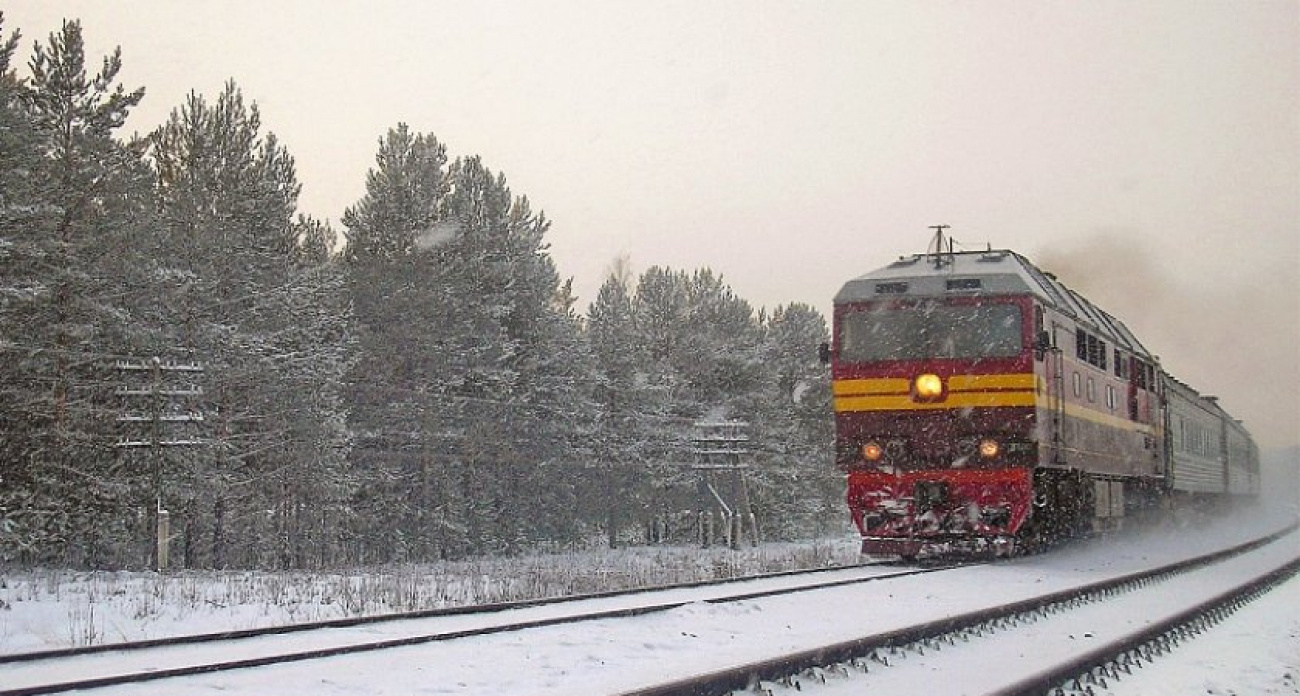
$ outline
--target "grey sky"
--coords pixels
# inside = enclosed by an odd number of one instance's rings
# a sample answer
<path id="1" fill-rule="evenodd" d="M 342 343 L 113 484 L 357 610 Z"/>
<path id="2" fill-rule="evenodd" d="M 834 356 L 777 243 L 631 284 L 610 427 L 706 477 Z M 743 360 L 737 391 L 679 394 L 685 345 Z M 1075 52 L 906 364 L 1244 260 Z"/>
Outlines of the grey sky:
<path id="1" fill-rule="evenodd" d="M 213 2 L 20 0 L 5 9 L 7 29 L 22 28 L 25 52 L 67 18 L 82 18 L 92 59 L 121 44 L 124 84 L 149 90 L 127 130 L 150 131 L 193 89 L 212 98 L 233 77 L 298 161 L 303 211 L 335 222 L 359 198 L 381 134 L 400 121 L 441 138 L 453 156 L 479 154 L 552 219 L 551 249 L 563 276 L 572 276 L 584 308 L 616 256 L 627 255 L 637 273 L 652 265 L 711 267 L 756 306 L 804 301 L 828 312 L 831 297 L 843 280 L 925 247 L 929 224 L 946 223 L 960 243 L 1012 248 L 1030 256 L 1128 324 L 1180 379 L 1217 396 L 1270 447 L 1300 444 L 1300 9 L 1296 2 L 874 2 L 616 2 L 222 1 Z"/>

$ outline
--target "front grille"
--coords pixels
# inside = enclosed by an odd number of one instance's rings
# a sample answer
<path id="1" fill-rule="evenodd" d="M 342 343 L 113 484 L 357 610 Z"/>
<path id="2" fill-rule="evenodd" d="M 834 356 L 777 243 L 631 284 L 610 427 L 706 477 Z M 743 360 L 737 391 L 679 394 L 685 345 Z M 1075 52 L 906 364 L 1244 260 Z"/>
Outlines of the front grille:
<path id="1" fill-rule="evenodd" d="M 919 510 L 927 510 L 943 504 L 948 500 L 949 494 L 948 482 L 943 481 L 920 481 L 915 484 L 914 493 L 915 506 Z"/>

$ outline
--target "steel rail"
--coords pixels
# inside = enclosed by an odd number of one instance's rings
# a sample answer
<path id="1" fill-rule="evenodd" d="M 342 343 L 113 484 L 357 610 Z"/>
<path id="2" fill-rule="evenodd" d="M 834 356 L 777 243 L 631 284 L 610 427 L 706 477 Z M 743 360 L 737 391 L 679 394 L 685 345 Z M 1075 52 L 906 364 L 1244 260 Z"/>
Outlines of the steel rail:
<path id="1" fill-rule="evenodd" d="M 376 651 L 442 641 L 594 620 L 632 617 L 673 610 L 695 602 L 718 603 L 747 600 L 913 576 L 966 567 L 972 564 L 960 564 L 907 570 L 881 575 L 833 580 L 795 586 L 736 593 L 702 600 L 697 598 L 586 612 L 561 616 L 503 623 L 491 626 L 453 631 L 433 632 L 377 641 L 371 641 L 255 657 L 115 674 L 51 683 L 0 689 L 0 696 L 32 696 L 119 685 Z M 388 621 L 434 618 L 480 612 L 491 613 L 513 609 L 675 590 L 797 575 L 802 572 L 785 571 L 760 577 L 750 576 L 742 580 L 697 582 L 659 588 L 594 594 L 562 599 L 552 599 L 470 607 L 369 618 L 362 618 L 288 627 L 293 632 L 315 629 L 346 627 Z M 190 644 L 265 637 L 290 631 L 255 630 L 208 634 L 125 644 L 133 651 L 155 648 L 166 649 Z M 68 651 L 46 651 L 42 653 L 28 653 L 9 663 L 69 658 Z M 113 651 L 112 646 L 101 649 L 70 653 L 74 655 L 100 654 Z M 887 564 L 863 564 L 837 570 Z M 819 573 L 829 569 L 816 569 L 805 573 Z"/>
<path id="2" fill-rule="evenodd" d="M 1071 681 L 1082 691 L 1084 682 L 1108 676 L 1118 679 L 1121 666 L 1126 669 L 1141 659 L 1150 659 L 1155 653 L 1167 650 L 1169 644 L 1181 637 L 1178 632 L 1209 619 L 1220 620 L 1252 598 L 1300 573 L 1300 558 L 1144 628 L 1088 651 L 1067 662 L 1058 664 L 991 693 L 986 696 L 1038 696 L 1072 688 Z M 1144 646 L 1154 646 L 1144 652 Z"/>
<path id="3" fill-rule="evenodd" d="M 1127 585 L 1145 582 L 1212 564 L 1266 545 L 1294 531 L 1298 524 L 1292 525 L 1260 538 L 1224 549 L 1162 566 L 1002 605 L 767 659 L 634 690 L 622 692 L 619 696 L 723 696 L 732 692 L 750 689 L 764 682 L 777 682 L 810 670 L 861 659 L 879 651 L 938 639 L 944 636 L 1084 597 L 1115 591 Z M 1015 694 L 1037 693 L 1028 691 Z"/>
<path id="4" fill-rule="evenodd" d="M 886 561 L 861 563 L 845 566 L 771 572 L 726 579 L 701 580 L 675 584 L 651 586 L 554 597 L 549 597 L 351 617 L 299 623 L 140 640 L 9 654 L 0 654 L 0 665 L 111 652 L 127 651 L 278 635 L 332 628 L 345 628 L 398 621 L 500 612 L 587 600 L 605 599 L 684 589 L 719 586 L 728 584 L 852 570 L 858 568 L 892 565 L 897 563 Z"/>

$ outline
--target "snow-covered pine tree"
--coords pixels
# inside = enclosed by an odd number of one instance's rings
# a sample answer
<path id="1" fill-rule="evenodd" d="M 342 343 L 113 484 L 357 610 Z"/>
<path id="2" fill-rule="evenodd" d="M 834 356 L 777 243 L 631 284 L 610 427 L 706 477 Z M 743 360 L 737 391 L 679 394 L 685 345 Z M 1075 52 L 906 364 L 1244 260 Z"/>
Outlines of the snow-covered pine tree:
<path id="1" fill-rule="evenodd" d="M 542 239 L 550 223 L 532 212 L 526 198 L 513 199 L 503 176 L 491 173 L 477 157 L 457 161 L 445 170 L 445 148 L 431 135 L 416 134 L 401 124 L 381 139 L 376 168 L 368 174 L 366 195 L 344 215 L 349 247 L 345 251 L 357 320 L 360 354 L 350 382 L 351 426 L 358 437 L 352 460 L 368 482 L 358 493 L 357 505 L 371 525 L 357 532 L 377 559 L 414 559 L 519 548 L 540 537 L 572 536 L 573 462 L 590 413 L 586 352 L 570 297 L 559 281 Z"/>
<path id="2" fill-rule="evenodd" d="M 112 359 L 135 339 L 129 310 L 139 298 L 134 250 L 149 229 L 148 171 L 139 158 L 139 143 L 123 143 L 114 134 L 143 95 L 142 89 L 128 93 L 116 79 L 121 67 L 120 49 L 108 55 L 97 73 L 87 74 L 81 25 L 73 20 L 33 46 L 29 81 L 17 82 L 10 67 L 16 35 L 3 40 L 2 89 L 5 147 L 3 212 L 0 216 L 0 273 L 5 291 L 0 309 L 0 340 L 5 342 L 3 444 L 5 463 L 0 541 L 4 554 L 35 561 L 88 565 L 108 564 L 122 532 L 121 506 L 129 502 L 130 488 L 112 453 Z"/>
<path id="3" fill-rule="evenodd" d="M 634 334 L 633 305 L 629 278 L 623 265 L 624 273 L 612 272 L 599 289 L 595 301 L 589 305 L 586 335 L 595 361 L 595 398 L 599 408 L 597 431 L 592 441 L 591 474 L 583 479 L 585 494 L 579 498 L 587 504 L 583 514 L 602 521 L 610 548 L 617 546 L 620 535 L 629 524 L 640 521 L 632 514 L 645 508 L 645 476 L 637 474 L 646 467 L 646 453 L 638 436 L 638 417 L 644 405 L 637 397 L 643 381 L 637 377 L 645 361 L 645 351 Z"/>
<path id="4" fill-rule="evenodd" d="M 682 271 L 655 266 L 641 273 L 632 302 L 632 341 L 641 348 L 634 384 L 633 399 L 638 409 L 627 426 L 642 463 L 642 477 L 634 497 L 645 501 L 653 515 L 674 515 L 693 505 L 697 476 L 684 465 L 692 461 L 690 442 L 693 424 L 711 411 L 713 405 L 701 403 L 692 392 L 689 377 L 679 368 L 694 359 L 708 359 L 692 353 L 686 326 L 691 315 L 690 276 Z"/>
<path id="5" fill-rule="evenodd" d="M 590 355 L 581 341 L 578 323 L 543 240 L 550 224 L 542 214 L 534 214 L 526 197 L 513 197 L 503 175 L 493 173 L 476 157 L 455 161 L 450 170 L 452 188 L 444 206 L 444 220 L 455 229 L 455 237 L 440 253 L 449 283 L 447 289 L 460 339 L 454 349 L 463 377 L 453 389 L 478 427 L 466 431 L 457 463 L 467 497 L 467 524 L 471 549 L 512 551 L 541 538 L 566 540 L 576 533 L 573 511 L 575 479 L 590 431 L 595 407 L 590 399 Z"/>
<path id="6" fill-rule="evenodd" d="M 813 530 L 812 513 L 825 510 L 827 499 L 838 501 L 838 474 L 825 468 L 830 429 L 828 376 L 817 361 L 815 346 L 826 336 L 825 319 L 804 304 L 777 308 L 770 319 L 737 295 L 707 267 L 688 273 L 654 266 L 641 275 L 634 297 L 627 298 L 626 285 L 615 278 L 608 279 L 590 308 L 588 334 L 599 365 L 602 426 L 598 439 L 606 453 L 622 456 L 641 476 L 614 478 L 611 486 L 623 509 L 647 509 L 652 515 L 675 514 L 682 505 L 701 503 L 695 491 L 699 475 L 683 465 L 692 461 L 689 442 L 691 424 L 700 420 L 739 420 L 748 422 L 751 445 L 749 479 L 753 502 L 764 528 L 786 538 Z M 621 485 L 619 481 L 635 481 L 642 486 Z"/>
<path id="7" fill-rule="evenodd" d="M 4 36 L 3 13 L 0 13 L 0 558 L 11 560 L 42 543 L 41 518 L 50 502 L 39 481 L 45 473 L 39 465 L 38 431 L 47 420 L 29 407 L 39 399 L 36 376 L 27 374 L 39 347 L 28 334 L 24 315 L 37 294 L 45 292 L 33 267 L 41 252 L 30 241 L 37 236 L 31 228 L 33 214 L 38 206 L 33 179 L 41 157 L 36 129 L 20 103 L 22 85 L 10 64 L 21 35 L 16 31 Z"/>
<path id="8" fill-rule="evenodd" d="M 413 133 L 407 124 L 401 122 L 380 139 L 375 168 L 367 173 L 365 196 L 346 210 L 342 218 L 347 242 L 343 255 L 351 264 L 369 261 L 389 262 L 408 257 L 418 248 L 428 249 L 437 244 L 444 234 L 436 225 L 440 218 L 439 207 L 449 188 L 446 174 L 447 156 L 445 147 L 434 135 Z"/>
<path id="9" fill-rule="evenodd" d="M 367 173 L 365 195 L 343 214 L 347 244 L 342 254 L 355 315 L 356 359 L 347 379 L 348 424 L 356 442 L 350 458 L 360 483 L 354 494 L 355 526 L 351 531 L 358 559 L 383 561 L 432 558 L 464 545 L 459 511 L 461 496 L 444 464 L 455 433 L 446 426 L 445 412 L 458 406 L 440 397 L 448 358 L 438 346 L 449 338 L 444 316 L 446 301 L 437 252 L 454 234 L 441 220 L 441 207 L 448 190 L 446 148 L 431 134 L 414 134 L 406 124 L 399 124 L 380 139 L 375 167 Z"/>
<path id="10" fill-rule="evenodd" d="M 843 476 L 834 468 L 830 449 L 833 435 L 829 370 L 817 357 L 816 346 L 829 339 L 826 320 L 817 310 L 806 304 L 796 303 L 776 307 L 767 321 L 762 352 L 765 377 L 760 406 L 754 418 L 762 424 L 764 437 L 755 460 L 760 464 L 753 480 L 754 503 L 764 511 L 766 532 L 773 538 L 805 538 L 832 531 L 837 520 L 843 521 Z"/>
<path id="11" fill-rule="evenodd" d="M 161 285 L 169 331 L 165 343 L 206 364 L 207 418 L 212 446 L 174 457 L 168 471 L 182 535 L 184 563 L 195 565 L 302 566 L 339 552 L 324 547 L 333 534 L 322 530 L 342 523 L 342 503 L 351 491 L 345 469 L 346 446 L 339 383 L 348 358 L 345 348 L 347 313 L 340 274 L 329 264 L 307 264 L 300 238 L 306 233 L 326 235 L 317 223 L 293 219 L 300 187 L 292 158 L 271 132 L 263 135 L 257 105 L 246 105 L 239 87 L 231 81 L 213 103 L 193 93 L 151 137 L 150 155 L 158 173 L 157 199 L 164 218 L 164 240 L 154 268 Z M 270 518 L 252 511 L 274 510 Z"/>
<path id="12" fill-rule="evenodd" d="M 759 349 L 762 338 L 762 328 L 750 304 L 737 296 L 721 277 L 708 268 L 700 268 L 692 274 L 686 286 L 688 311 L 676 361 L 678 372 L 684 376 L 689 387 L 690 397 L 717 416 L 744 419 L 750 395 L 759 387 L 762 362 Z"/>

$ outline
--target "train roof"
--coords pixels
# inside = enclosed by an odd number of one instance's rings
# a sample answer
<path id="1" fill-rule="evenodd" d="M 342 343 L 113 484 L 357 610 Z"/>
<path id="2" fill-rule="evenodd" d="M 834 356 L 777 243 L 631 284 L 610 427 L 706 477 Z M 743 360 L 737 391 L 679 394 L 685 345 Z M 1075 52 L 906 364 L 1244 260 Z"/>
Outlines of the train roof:
<path id="1" fill-rule="evenodd" d="M 835 305 L 886 299 L 987 295 L 1017 295 L 1030 294 L 1131 351 L 1150 355 L 1145 348 L 1122 322 L 1061 283 L 1051 274 L 1043 271 L 1015 251 L 990 249 L 985 251 L 929 253 L 902 257 L 885 267 L 848 281 L 834 297 Z"/>

